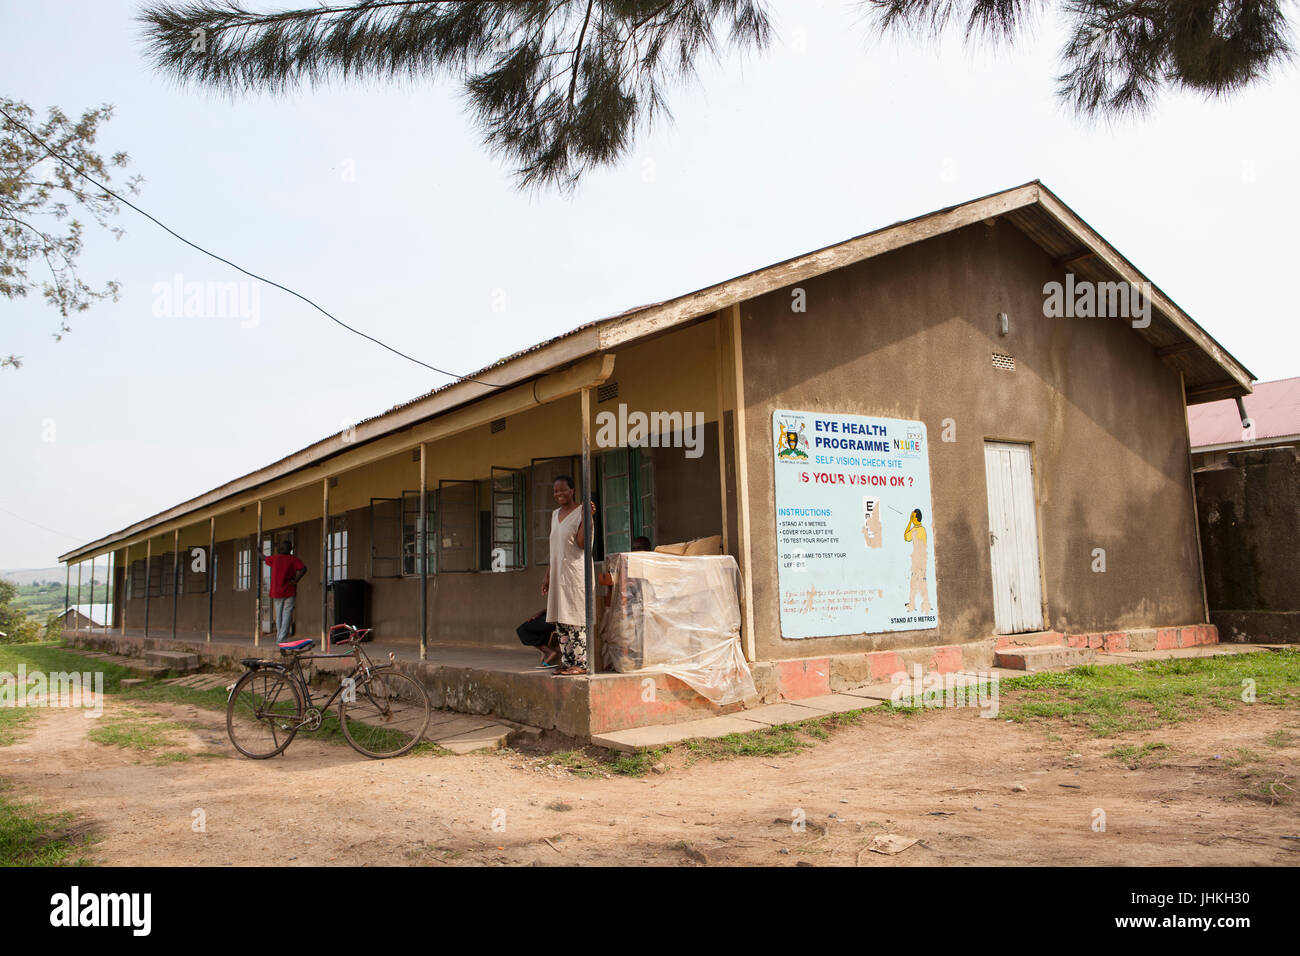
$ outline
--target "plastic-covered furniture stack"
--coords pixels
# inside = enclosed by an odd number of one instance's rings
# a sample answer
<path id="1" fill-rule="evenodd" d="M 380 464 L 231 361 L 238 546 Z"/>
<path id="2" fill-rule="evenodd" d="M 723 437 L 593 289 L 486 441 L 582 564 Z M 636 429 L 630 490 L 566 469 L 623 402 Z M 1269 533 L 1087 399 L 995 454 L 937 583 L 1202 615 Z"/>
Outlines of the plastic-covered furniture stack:
<path id="1" fill-rule="evenodd" d="M 602 621 L 601 638 L 606 666 L 621 673 L 650 669 L 677 677 L 716 705 L 733 704 L 757 693 L 740 645 L 739 570 L 732 555 L 682 556 L 652 552 L 632 552 L 609 555 L 605 565 L 613 580 L 611 602 Z"/>

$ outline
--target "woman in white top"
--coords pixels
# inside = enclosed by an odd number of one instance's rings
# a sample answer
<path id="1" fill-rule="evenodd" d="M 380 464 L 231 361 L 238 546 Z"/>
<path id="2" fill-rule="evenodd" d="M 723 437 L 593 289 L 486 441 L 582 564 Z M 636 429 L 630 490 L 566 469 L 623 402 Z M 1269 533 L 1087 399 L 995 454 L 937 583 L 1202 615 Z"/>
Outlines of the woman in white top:
<path id="1" fill-rule="evenodd" d="M 553 485 L 553 494 L 558 507 L 553 513 L 550 532 L 549 563 L 541 591 L 547 598 L 546 622 L 554 624 L 561 651 L 561 666 L 555 671 L 556 677 L 586 674 L 587 658 L 584 558 L 585 538 L 584 528 L 572 478 L 567 475 L 557 477 Z M 595 506 L 593 501 L 592 512 L 594 518 Z"/>

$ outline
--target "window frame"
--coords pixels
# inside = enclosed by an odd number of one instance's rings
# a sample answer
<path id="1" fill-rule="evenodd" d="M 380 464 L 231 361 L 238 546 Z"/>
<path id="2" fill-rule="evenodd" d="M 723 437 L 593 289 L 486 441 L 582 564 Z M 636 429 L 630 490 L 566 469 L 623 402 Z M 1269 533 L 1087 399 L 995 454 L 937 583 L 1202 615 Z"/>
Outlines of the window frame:
<path id="1" fill-rule="evenodd" d="M 346 579 L 350 560 L 349 545 L 349 537 L 346 514 L 330 516 L 326 539 L 325 566 L 327 586 L 337 580 Z"/>
<path id="2" fill-rule="evenodd" d="M 239 592 L 245 592 L 252 589 L 253 547 L 251 541 L 246 541 L 239 544 L 236 549 L 236 559 L 234 563 L 234 585 L 233 590 Z"/>
<path id="3" fill-rule="evenodd" d="M 511 563 L 502 566 L 501 571 L 521 570 L 527 568 L 528 527 L 527 487 L 529 483 L 529 471 L 525 468 L 512 468 L 504 466 L 492 466 L 487 488 L 490 516 L 491 539 L 489 543 L 489 566 L 483 570 L 494 572 L 492 557 L 500 545 L 507 545 L 512 553 Z M 504 521 L 509 522 L 512 538 L 508 541 L 497 538 Z M 508 489 L 498 489 L 498 479 L 508 475 L 512 479 L 513 488 Z M 499 515 L 498 506 L 503 499 L 509 501 L 511 513 L 505 516 Z"/>
<path id="4" fill-rule="evenodd" d="M 402 491 L 400 511 L 401 515 L 400 550 L 401 577 L 421 577 L 421 559 L 419 517 L 419 490 Z M 423 558 L 428 564 L 428 575 L 436 574 L 438 565 L 436 550 L 431 547 L 433 543 L 431 533 L 436 526 L 436 508 L 437 498 L 436 489 L 426 489 L 425 519 Z"/>

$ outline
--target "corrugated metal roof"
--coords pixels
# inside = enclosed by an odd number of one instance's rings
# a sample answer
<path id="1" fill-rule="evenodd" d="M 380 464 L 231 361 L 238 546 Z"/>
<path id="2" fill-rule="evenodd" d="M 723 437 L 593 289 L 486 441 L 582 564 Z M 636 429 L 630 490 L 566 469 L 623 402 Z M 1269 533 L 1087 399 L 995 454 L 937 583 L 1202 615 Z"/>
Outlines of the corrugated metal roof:
<path id="1" fill-rule="evenodd" d="M 662 303 L 656 302 L 641 305 L 598 319 L 584 323 L 570 330 L 507 355 L 460 379 L 453 379 L 443 385 L 398 404 L 384 411 L 357 421 L 358 425 L 382 418 L 386 415 L 415 404 L 448 389 L 465 380 L 478 380 L 493 370 L 501 367 L 522 356 L 542 350 L 554 343 L 601 324 L 651 308 Z"/>
<path id="2" fill-rule="evenodd" d="M 1276 438 L 1300 434 L 1300 376 L 1275 381 L 1256 383 L 1252 394 L 1245 396 L 1243 400 L 1247 414 L 1255 423 L 1255 442 Z M 1239 443 L 1244 441 L 1239 411 L 1234 400 L 1223 400 L 1188 407 L 1189 431 L 1193 448 Z"/>

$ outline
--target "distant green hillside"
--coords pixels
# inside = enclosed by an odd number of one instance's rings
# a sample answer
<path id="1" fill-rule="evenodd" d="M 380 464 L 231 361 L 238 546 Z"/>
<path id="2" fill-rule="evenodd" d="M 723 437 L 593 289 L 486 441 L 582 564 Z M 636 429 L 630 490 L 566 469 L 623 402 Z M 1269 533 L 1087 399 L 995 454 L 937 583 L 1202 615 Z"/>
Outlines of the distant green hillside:
<path id="1" fill-rule="evenodd" d="M 22 611 L 27 617 L 43 626 L 51 615 L 63 611 L 65 606 L 65 586 L 63 582 L 56 583 L 48 582 L 41 584 L 25 584 L 17 587 L 12 606 Z M 103 581 L 95 581 L 94 603 L 102 604 L 111 602 L 111 591 Z M 80 597 L 83 604 L 91 603 L 90 582 L 83 578 Z M 77 604 L 77 591 L 75 585 L 66 599 L 71 603 Z"/>

